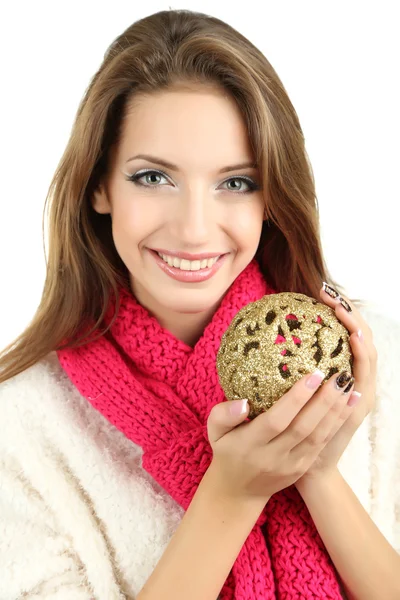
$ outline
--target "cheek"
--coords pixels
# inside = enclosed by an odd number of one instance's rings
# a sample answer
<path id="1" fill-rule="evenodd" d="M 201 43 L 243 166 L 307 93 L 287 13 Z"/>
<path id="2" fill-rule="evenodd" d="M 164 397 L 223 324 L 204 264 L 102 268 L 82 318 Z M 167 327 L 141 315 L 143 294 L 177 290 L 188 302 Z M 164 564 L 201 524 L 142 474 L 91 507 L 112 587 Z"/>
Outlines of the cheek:
<path id="1" fill-rule="evenodd" d="M 140 199 L 133 199 L 128 202 L 124 202 L 114 207 L 112 222 L 113 235 L 115 240 L 123 243 L 125 241 L 130 242 L 135 241 L 139 242 L 159 227 L 161 222 L 159 212 L 150 208 L 148 198 Z"/>
<path id="2" fill-rule="evenodd" d="M 226 222 L 229 223 L 229 233 L 236 241 L 240 246 L 247 246 L 258 245 L 262 229 L 262 223 L 263 209 L 259 205 L 253 204 L 251 205 L 238 207 L 238 210 L 232 210 Z"/>

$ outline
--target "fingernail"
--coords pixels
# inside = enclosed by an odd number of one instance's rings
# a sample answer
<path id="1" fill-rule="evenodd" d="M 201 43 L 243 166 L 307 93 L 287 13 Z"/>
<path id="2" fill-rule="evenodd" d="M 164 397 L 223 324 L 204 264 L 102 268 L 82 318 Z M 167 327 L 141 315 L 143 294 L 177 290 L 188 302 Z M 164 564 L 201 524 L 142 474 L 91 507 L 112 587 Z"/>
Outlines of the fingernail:
<path id="1" fill-rule="evenodd" d="M 352 310 L 350 306 L 347 301 L 342 298 L 340 298 L 340 303 L 350 314 L 352 311 Z"/>
<path id="2" fill-rule="evenodd" d="M 306 386 L 311 389 L 316 389 L 320 384 L 325 377 L 325 373 L 318 369 L 314 371 L 306 381 Z"/>
<path id="3" fill-rule="evenodd" d="M 248 400 L 246 399 L 242 399 L 244 400 L 239 400 L 231 401 L 230 410 L 231 415 L 236 416 L 246 413 Z"/>
<path id="4" fill-rule="evenodd" d="M 350 407 L 355 406 L 358 402 L 362 394 L 358 392 L 354 391 L 353 391 L 348 401 L 347 405 Z"/>
<path id="5" fill-rule="evenodd" d="M 332 287 L 330 286 L 325 282 L 323 282 L 323 289 L 330 297 L 334 298 L 334 299 L 339 297 L 339 293 Z"/>
<path id="6" fill-rule="evenodd" d="M 353 377 L 351 377 L 350 381 L 346 388 L 344 389 L 343 394 L 345 394 L 349 393 L 351 389 L 355 382 L 355 378 Z"/>
<path id="7" fill-rule="evenodd" d="M 357 332 L 357 334 L 361 342 L 363 342 L 364 341 L 364 337 L 361 329 L 360 328 Z"/>
<path id="8" fill-rule="evenodd" d="M 352 378 L 352 374 L 348 371 L 343 371 L 335 380 L 335 385 L 336 389 L 341 391 L 343 388 L 347 387 L 348 383 L 350 382 Z"/>

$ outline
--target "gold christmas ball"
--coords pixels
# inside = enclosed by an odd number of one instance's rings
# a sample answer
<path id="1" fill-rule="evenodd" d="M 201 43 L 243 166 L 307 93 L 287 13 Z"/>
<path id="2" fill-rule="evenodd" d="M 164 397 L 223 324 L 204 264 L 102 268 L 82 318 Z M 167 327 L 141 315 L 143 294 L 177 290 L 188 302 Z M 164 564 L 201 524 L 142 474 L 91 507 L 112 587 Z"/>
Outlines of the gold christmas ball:
<path id="1" fill-rule="evenodd" d="M 228 400 L 249 399 L 249 419 L 267 410 L 302 377 L 318 368 L 325 373 L 324 383 L 336 373 L 345 370 L 352 371 L 353 360 L 348 331 L 338 319 L 332 308 L 303 294 L 290 292 L 265 295 L 262 299 L 248 304 L 237 313 L 222 337 L 217 356 L 217 369 L 220 384 Z"/>

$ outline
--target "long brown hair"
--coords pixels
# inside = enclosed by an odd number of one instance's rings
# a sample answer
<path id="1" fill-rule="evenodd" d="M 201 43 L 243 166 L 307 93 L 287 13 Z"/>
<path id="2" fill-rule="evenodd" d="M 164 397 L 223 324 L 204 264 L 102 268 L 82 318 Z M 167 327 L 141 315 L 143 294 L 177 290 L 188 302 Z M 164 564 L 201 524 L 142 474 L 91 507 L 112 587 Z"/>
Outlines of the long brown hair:
<path id="1" fill-rule="evenodd" d="M 276 72 L 263 54 L 247 39 L 232 27 L 217 18 L 188 10 L 166 10 L 148 16 L 132 24 L 107 48 L 102 65 L 92 79 L 79 106 L 68 143 L 51 182 L 45 201 L 43 217 L 49 201 L 48 230 L 49 242 L 46 275 L 41 302 L 30 324 L 20 336 L 2 351 L 0 361 L 0 383 L 25 370 L 54 350 L 84 344 L 101 324 L 111 295 L 117 299 L 116 313 L 119 305 L 118 286 L 129 287 L 129 275 L 113 244 L 110 215 L 97 214 L 90 204 L 91 195 L 109 166 L 110 153 L 120 140 L 126 107 L 136 94 L 156 92 L 170 88 L 207 84 L 216 85 L 235 99 L 246 124 L 251 145 L 260 171 L 268 219 L 264 224 L 256 257 L 266 279 L 275 290 L 300 292 L 320 301 L 319 290 L 324 279 L 344 294 L 343 288 L 329 275 L 321 247 L 318 209 L 313 172 L 305 147 L 304 137 L 297 114 Z M 85 323 L 93 324 L 85 332 Z"/>

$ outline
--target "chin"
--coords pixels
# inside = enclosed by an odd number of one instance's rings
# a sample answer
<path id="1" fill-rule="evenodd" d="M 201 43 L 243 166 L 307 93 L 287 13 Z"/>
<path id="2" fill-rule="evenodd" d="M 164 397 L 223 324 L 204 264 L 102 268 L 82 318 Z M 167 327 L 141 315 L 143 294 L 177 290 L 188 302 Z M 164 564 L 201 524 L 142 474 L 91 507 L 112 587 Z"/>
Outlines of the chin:
<path id="1" fill-rule="evenodd" d="M 167 304 L 165 301 L 165 297 L 160 300 L 160 306 L 161 306 L 170 311 L 185 314 L 197 314 L 207 312 L 213 309 L 218 302 L 222 299 L 222 296 L 214 298 L 209 296 L 206 298 L 202 299 L 198 297 L 196 298 L 183 297 L 180 294 L 180 297 L 175 299 L 170 298 Z"/>

